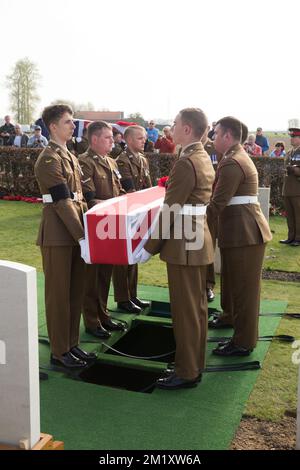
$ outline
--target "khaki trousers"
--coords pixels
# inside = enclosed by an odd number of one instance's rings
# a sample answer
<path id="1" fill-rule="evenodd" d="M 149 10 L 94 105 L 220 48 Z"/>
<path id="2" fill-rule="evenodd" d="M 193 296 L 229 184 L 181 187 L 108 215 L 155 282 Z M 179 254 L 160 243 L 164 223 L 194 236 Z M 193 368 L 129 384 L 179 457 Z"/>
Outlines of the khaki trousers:
<path id="1" fill-rule="evenodd" d="M 185 379 L 195 379 L 205 367 L 205 358 L 207 331 L 207 310 L 206 287 L 206 266 L 185 266 L 170 264 L 167 263 L 167 268 L 171 308 L 174 333 L 176 343 L 175 366 L 175 370 L 178 377 Z"/>
<path id="2" fill-rule="evenodd" d="M 235 345 L 249 349 L 255 348 L 258 336 L 258 319 L 260 303 L 260 287 L 262 266 L 266 244 L 262 244 L 243 247 L 221 248 L 221 305 L 224 313 L 221 316 L 222 321 L 232 325 L 234 329 L 233 341 Z"/>
<path id="3" fill-rule="evenodd" d="M 133 265 L 119 266 L 114 266 L 113 271 L 113 275 L 114 297 L 116 302 L 124 302 L 128 301 L 133 298 L 137 297 L 137 292 L 138 270 L 138 264 Z"/>
<path id="4" fill-rule="evenodd" d="M 284 202 L 286 210 L 287 215 L 288 235 L 288 239 L 292 240 L 296 240 L 300 241 L 300 196 L 295 196 L 293 197 L 284 197 Z"/>
<path id="5" fill-rule="evenodd" d="M 214 262 L 206 266 L 207 271 L 206 272 L 206 288 L 210 288 L 213 289 L 215 285 L 215 277 Z M 207 217 L 207 221 L 208 225 L 211 235 L 213 243 L 214 249 L 215 251 L 216 247 L 216 239 L 217 233 L 218 221 L 217 221 L 213 224 L 209 217 Z"/>
<path id="6" fill-rule="evenodd" d="M 51 352 L 58 358 L 63 354 L 70 351 L 71 348 L 79 344 L 79 333 L 81 310 L 83 296 L 85 264 L 80 255 L 80 247 L 79 246 L 63 246 L 41 247 L 43 267 L 45 278 L 45 298 L 47 326 Z"/>
<path id="7" fill-rule="evenodd" d="M 83 306 L 83 316 L 85 327 L 89 329 L 95 329 L 108 319 L 110 316 L 107 311 L 107 305 L 112 274 L 113 266 L 111 265 L 96 265 L 87 265 L 86 268 L 85 284 Z"/>
<path id="8" fill-rule="evenodd" d="M 212 264 L 206 266 L 206 288 L 210 288 L 213 289 L 215 285 L 215 278 L 214 263 L 210 263 Z"/>

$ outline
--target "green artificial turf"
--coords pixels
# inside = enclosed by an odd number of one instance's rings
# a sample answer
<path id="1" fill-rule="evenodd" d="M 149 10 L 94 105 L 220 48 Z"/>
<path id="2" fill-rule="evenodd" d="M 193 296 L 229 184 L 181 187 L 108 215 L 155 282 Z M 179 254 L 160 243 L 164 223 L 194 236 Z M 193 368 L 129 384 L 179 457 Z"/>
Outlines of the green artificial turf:
<path id="1" fill-rule="evenodd" d="M 206 372 L 198 388 L 173 391 L 154 389 L 153 393 L 142 393 L 87 383 L 69 378 L 60 372 L 49 371 L 49 380 L 41 382 L 41 428 L 43 432 L 53 434 L 55 438 L 64 441 L 66 449 L 119 449 L 124 450 L 179 449 L 186 450 L 227 449 L 239 425 L 245 404 L 261 371 L 217 372 Z M 85 333 L 81 327 L 81 339 L 88 342 L 82 343 L 85 349 L 99 352 L 99 360 L 107 363 L 126 366 L 133 365 L 137 370 L 144 369 L 162 371 L 165 366 L 164 362 L 156 362 L 138 359 L 130 359 L 105 353 L 105 346 Z M 207 364 L 220 364 L 258 360 L 262 363 L 271 343 L 259 341 L 258 346 L 250 357 L 224 359 L 211 355 L 211 350 L 216 344 L 208 343 Z M 140 297 L 152 300 L 168 301 L 168 289 L 148 286 L 141 286 L 139 293 Z M 280 317 L 260 317 L 260 335 L 273 334 L 280 321 Z M 39 291 L 40 335 L 46 335 L 42 298 L 43 278 L 40 274 L 38 280 Z M 263 311 L 284 311 L 286 302 L 262 302 Z M 48 345 L 40 344 L 40 363 L 48 368 L 49 350 Z M 138 321 L 144 321 L 166 324 L 170 323 L 169 318 L 151 318 L 151 314 L 137 317 Z M 109 303 L 113 315 L 131 322 L 136 317 L 115 312 L 115 305 L 111 295 Z M 116 333 L 109 339 L 108 344 L 113 344 L 122 334 Z M 209 331 L 209 336 L 220 336 L 220 332 Z M 222 330 L 221 335 L 230 336 L 230 330 Z M 212 304 L 218 308 L 218 299 Z M 154 343 L 159 338 L 153 338 Z"/>
<path id="2" fill-rule="evenodd" d="M 263 368 L 258 375 L 255 371 L 241 373 L 249 375 L 256 382 L 248 400 L 244 399 L 244 409 L 241 413 L 262 419 L 278 421 L 288 412 L 295 412 L 298 368 L 291 361 L 293 350 L 290 344 L 273 342 L 268 349 Z M 41 258 L 39 248 L 35 245 L 42 208 L 40 204 L 28 204 L 21 202 L 0 201 L 0 258 L 23 263 L 34 266 L 41 272 Z M 287 237 L 286 219 L 279 217 L 270 217 L 270 225 L 273 231 L 273 240 L 267 246 L 264 268 L 291 271 L 299 271 L 300 249 L 287 247 L 278 243 L 279 239 Z M 288 303 L 287 312 L 300 312 L 300 284 L 295 282 L 263 281 L 261 295 L 263 308 L 267 308 L 266 299 L 270 299 L 272 308 Z M 139 283 L 147 286 L 139 285 L 139 296 L 147 299 L 149 286 L 153 285 L 167 287 L 167 282 L 165 265 L 156 256 L 146 264 L 139 267 Z M 293 334 L 298 340 L 300 333 L 300 321 L 283 318 L 280 322 L 276 334 Z M 72 415 L 72 402 L 66 411 L 63 435 L 68 449 L 75 446 L 72 427 L 76 423 L 69 424 L 69 414 Z M 39 295 L 40 335 L 46 335 L 43 299 L 43 276 L 39 273 L 38 277 Z M 41 383 L 42 391 L 48 383 L 50 392 L 52 381 L 59 379 L 67 382 L 72 387 L 80 383 L 65 378 L 63 374 L 49 372 L 50 381 Z M 42 430 L 48 432 L 48 421 L 52 417 L 48 413 L 46 395 L 42 394 L 42 415 L 46 420 L 42 422 Z M 168 301 L 168 290 L 157 287 L 151 291 L 151 299 Z M 40 348 L 41 364 L 48 366 L 49 354 L 49 347 L 41 343 Z M 144 396 L 144 400 L 151 400 L 157 392 L 167 396 L 166 401 L 171 393 L 156 391 L 155 393 L 144 395 L 132 392 L 121 392 L 125 395 Z M 175 393 L 194 393 L 204 389 L 207 382 L 214 374 L 206 374 L 202 384 L 196 390 L 180 391 Z M 94 343 L 82 343 L 85 348 L 91 350 L 96 349 L 100 352 L 104 349 Z M 61 418 L 59 418 L 54 438 L 60 439 Z M 84 387 L 107 391 L 107 388 L 86 384 L 80 384 Z M 183 434 L 180 427 L 175 430 L 170 422 L 169 432 Z M 122 318 L 131 321 L 131 315 L 113 314 Z M 86 341 L 92 339 L 82 330 L 81 338 Z M 49 399 L 59 400 L 59 390 L 56 394 L 50 394 Z M 145 367 L 144 361 L 132 360 L 139 367 Z M 148 363 L 147 367 L 160 368 L 160 363 Z M 202 436 L 195 448 L 202 448 L 204 440 Z M 223 448 L 229 448 L 227 436 L 225 436 Z M 86 448 L 82 441 L 78 438 L 78 448 Z M 109 342 L 113 343 L 121 334 L 114 335 Z M 219 293 L 219 276 L 217 276 L 216 292 Z M 110 355 L 110 361 L 117 361 L 116 356 Z M 237 379 L 241 372 L 230 374 Z M 264 320 L 260 320 L 261 328 L 265 328 Z M 208 363 L 215 360 L 208 354 Z M 183 444 L 189 439 L 184 433 Z M 162 441 L 160 446 L 167 446 L 167 441 Z M 110 391 L 122 393 L 118 390 L 108 389 Z M 199 423 L 205 428 L 205 421 Z M 110 433 L 112 428 L 108 427 L 106 431 Z M 211 305 L 218 306 L 217 300 Z M 216 446 L 220 444 L 217 438 Z M 145 442 L 143 448 L 148 448 Z M 257 351 L 262 347 L 261 342 Z M 103 351 L 99 356 L 103 358 Z M 62 406 L 66 407 L 63 400 Z M 100 393 L 95 391 L 96 396 Z"/>

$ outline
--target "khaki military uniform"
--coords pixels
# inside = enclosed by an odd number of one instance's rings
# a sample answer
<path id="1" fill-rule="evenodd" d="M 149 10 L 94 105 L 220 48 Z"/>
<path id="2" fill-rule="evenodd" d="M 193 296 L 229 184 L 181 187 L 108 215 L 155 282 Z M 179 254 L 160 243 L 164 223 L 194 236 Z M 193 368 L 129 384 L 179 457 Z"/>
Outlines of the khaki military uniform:
<path id="1" fill-rule="evenodd" d="M 108 199 L 118 196 L 123 192 L 120 182 L 121 177 L 116 163 L 111 157 L 98 155 L 89 147 L 88 151 L 79 157 L 79 161 L 82 171 L 82 186 L 84 195 L 90 208 L 99 202 Z M 107 304 L 112 273 L 113 265 L 86 265 L 86 274 L 85 291 L 83 305 L 83 317 L 86 329 L 94 330 L 109 318 L 107 311 Z"/>
<path id="2" fill-rule="evenodd" d="M 122 185 L 126 192 L 130 192 L 137 191 L 148 188 L 152 186 L 149 169 L 149 165 L 147 160 L 140 152 L 138 155 L 134 155 L 128 148 L 126 151 L 122 152 L 116 161 L 122 177 L 121 181 Z M 125 302 L 137 297 L 138 269 L 137 263 L 133 265 L 125 266 L 115 266 L 113 272 L 114 295 L 116 302 Z"/>
<path id="3" fill-rule="evenodd" d="M 286 174 L 284 179 L 283 190 L 284 201 L 287 214 L 288 234 L 288 239 L 300 241 L 300 147 L 290 150 L 285 157 L 285 162 Z M 293 173 L 290 173 L 290 168 L 293 167 Z"/>
<path id="4" fill-rule="evenodd" d="M 152 186 L 150 175 L 148 159 L 141 153 L 135 155 L 127 148 L 117 159 L 118 168 L 122 176 L 121 182 L 123 187 L 127 192 L 138 191 Z"/>
<path id="5" fill-rule="evenodd" d="M 216 170 L 218 162 L 221 160 L 221 154 L 216 151 L 213 141 L 208 138 L 205 144 L 204 148 L 210 157 L 214 170 Z M 215 285 L 215 276 L 214 263 L 207 266 L 206 281 L 206 287 L 213 289 Z M 207 221 L 210 230 L 214 246 L 214 250 L 216 245 L 216 244 L 217 228 L 214 223 L 210 223 L 209 215 Z"/>
<path id="6" fill-rule="evenodd" d="M 221 253 L 222 270 L 221 275 L 221 303 L 224 313 L 220 320 L 225 323 L 232 324 L 234 328 L 233 342 L 237 346 L 252 350 L 256 345 L 258 334 L 258 320 L 260 297 L 260 286 L 261 272 L 266 242 L 270 241 L 272 237 L 268 224 L 258 204 L 246 204 L 228 205 L 232 197 L 239 196 L 258 196 L 258 175 L 254 164 L 240 144 L 231 148 L 224 156 L 218 166 L 216 176 L 216 182 L 212 199 L 208 208 L 208 214 L 212 221 L 216 221 L 219 215 L 218 240 Z"/>
<path id="7" fill-rule="evenodd" d="M 121 145 L 119 144 L 115 144 L 111 151 L 109 155 L 111 158 L 116 159 L 123 151 L 123 149 Z"/>
<path id="8" fill-rule="evenodd" d="M 77 156 L 76 149 L 77 142 L 76 141 L 75 137 L 74 137 L 69 140 L 68 140 L 66 144 L 67 148 L 72 154 Z"/>
<path id="9" fill-rule="evenodd" d="M 77 156 L 78 156 L 84 153 L 88 150 L 89 145 L 88 140 L 86 137 L 82 137 L 81 141 L 80 142 L 76 142 L 76 152 Z"/>
<path id="10" fill-rule="evenodd" d="M 213 245 L 206 219 L 206 215 L 182 215 L 175 210 L 176 224 L 171 216 L 170 223 L 164 213 L 175 204 L 186 209 L 198 205 L 207 205 L 211 197 L 214 178 L 214 172 L 209 156 L 204 150 L 203 145 L 199 142 L 184 148 L 179 159 L 171 170 L 163 208 L 159 221 L 151 237 L 145 244 L 145 249 L 152 254 L 160 253 L 160 258 L 167 263 L 168 278 L 173 326 L 176 343 L 175 368 L 177 376 L 184 379 L 195 379 L 205 367 L 205 355 L 207 331 L 206 267 L 213 261 L 214 253 Z M 199 237 L 201 243 L 194 245 L 191 241 L 193 231 Z M 180 221 L 183 226 L 181 236 L 177 236 L 180 230 Z M 186 229 L 192 224 L 192 231 Z"/>
<path id="11" fill-rule="evenodd" d="M 83 290 L 84 263 L 80 255 L 79 239 L 84 237 L 83 223 L 82 216 L 86 206 L 82 196 L 80 167 L 76 158 L 65 148 L 50 140 L 48 146 L 42 151 L 35 165 L 35 174 L 42 194 L 49 196 L 60 188 L 70 191 L 69 197 L 61 198 L 55 202 L 44 203 L 42 218 L 37 243 L 41 248 L 45 281 L 45 297 L 47 325 L 51 351 L 57 358 L 79 344 L 79 329 Z"/>

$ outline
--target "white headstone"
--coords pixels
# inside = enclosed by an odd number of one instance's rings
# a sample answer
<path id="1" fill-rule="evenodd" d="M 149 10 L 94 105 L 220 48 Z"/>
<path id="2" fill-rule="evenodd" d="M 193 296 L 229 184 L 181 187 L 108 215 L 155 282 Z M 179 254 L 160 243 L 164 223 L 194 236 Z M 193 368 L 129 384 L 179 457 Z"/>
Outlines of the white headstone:
<path id="1" fill-rule="evenodd" d="M 36 281 L 36 272 L 35 268 L 17 263 L 0 260 L 0 443 L 19 446 L 20 441 L 27 442 L 30 449 L 40 440 L 40 416 L 39 383 L 38 338 L 37 292 Z"/>
<path id="2" fill-rule="evenodd" d="M 259 187 L 258 198 L 261 208 L 262 211 L 267 221 L 269 222 L 269 218 L 270 200 L 270 188 L 266 187 Z"/>

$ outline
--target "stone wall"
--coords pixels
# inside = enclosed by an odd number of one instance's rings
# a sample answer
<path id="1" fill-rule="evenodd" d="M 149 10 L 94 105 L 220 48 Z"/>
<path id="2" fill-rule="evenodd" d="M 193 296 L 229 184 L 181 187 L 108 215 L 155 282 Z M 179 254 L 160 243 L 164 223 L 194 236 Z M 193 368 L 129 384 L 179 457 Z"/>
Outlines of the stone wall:
<path id="1" fill-rule="evenodd" d="M 33 167 L 41 149 L 17 149 L 10 147 L 0 147 L 0 195 L 4 195 L 9 194 L 25 196 L 40 196 L 38 187 L 34 175 Z M 259 176 L 259 187 L 270 187 L 271 191 L 270 199 L 271 205 L 280 208 L 283 206 L 281 193 L 284 173 L 284 158 L 253 157 Z M 159 177 L 168 175 L 177 158 L 175 154 L 166 154 L 148 153 L 147 157 L 149 161 L 151 177 L 154 185 Z"/>

